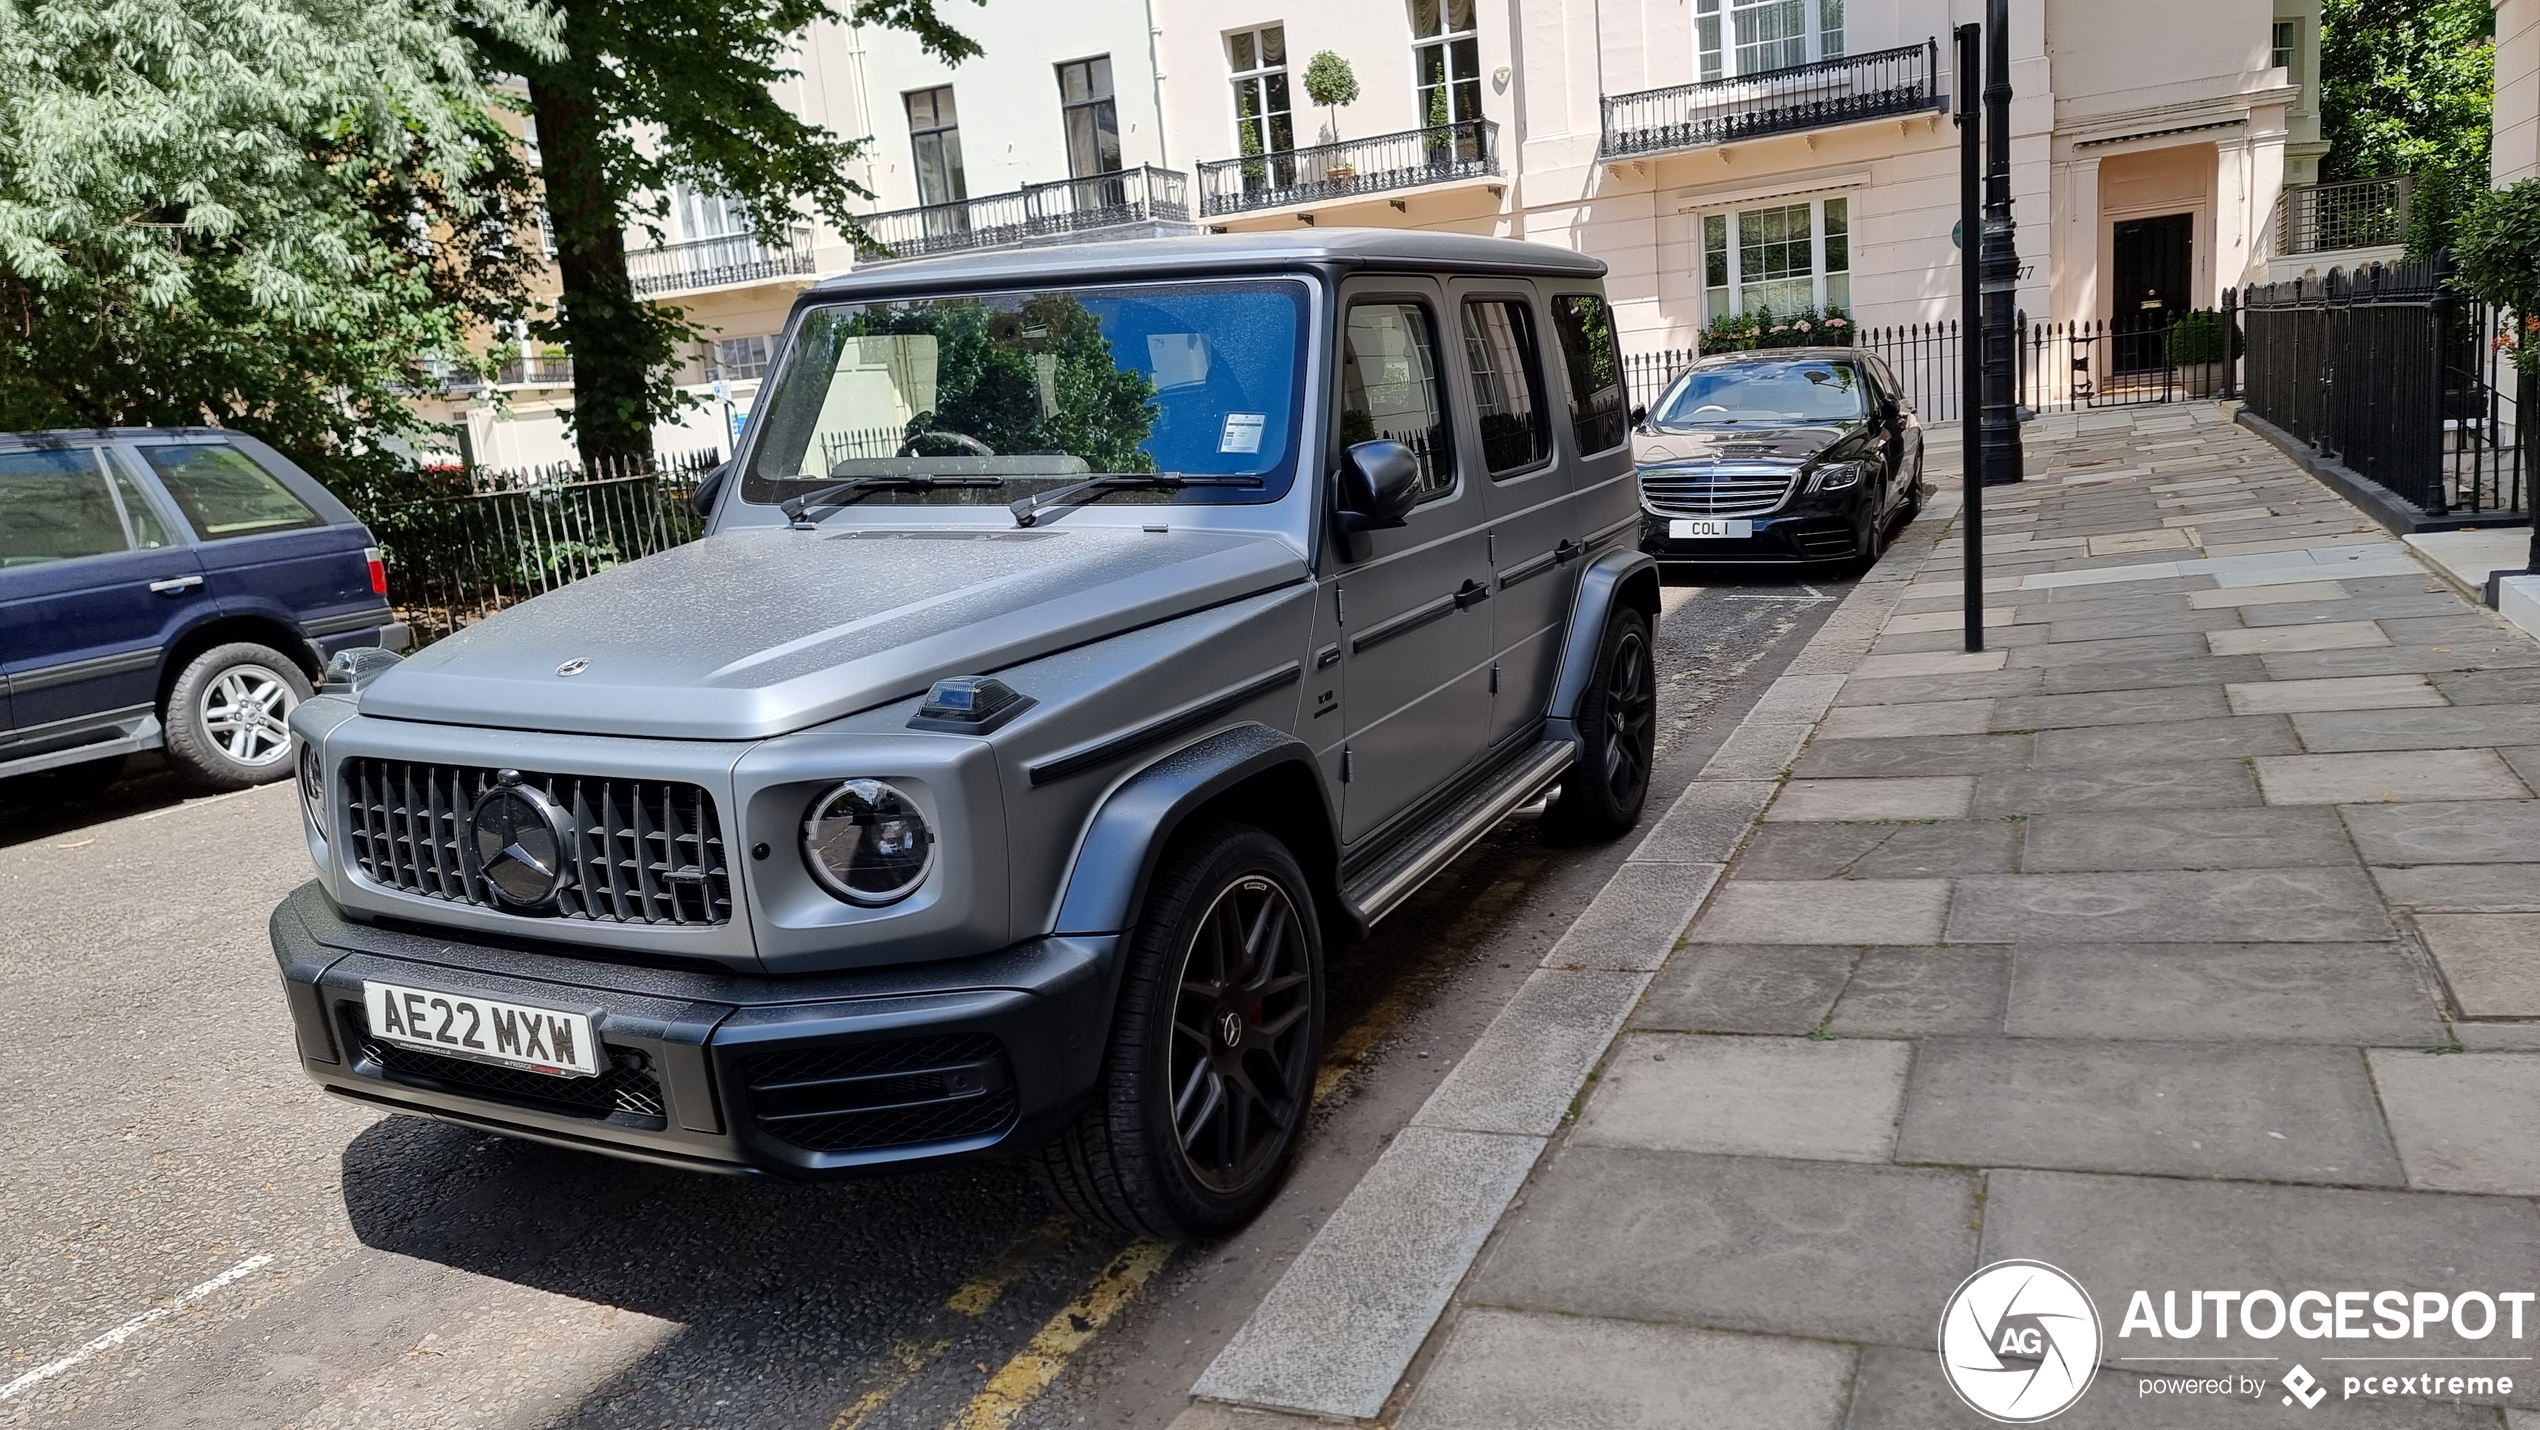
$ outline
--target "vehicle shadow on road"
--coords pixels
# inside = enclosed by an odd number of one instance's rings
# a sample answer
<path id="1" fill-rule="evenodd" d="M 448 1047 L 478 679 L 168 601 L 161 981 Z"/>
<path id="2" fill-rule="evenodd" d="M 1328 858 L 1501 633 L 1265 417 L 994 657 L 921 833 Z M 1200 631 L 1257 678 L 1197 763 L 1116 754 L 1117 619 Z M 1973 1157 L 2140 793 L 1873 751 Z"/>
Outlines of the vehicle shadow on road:
<path id="1" fill-rule="evenodd" d="M 366 1246 L 602 1306 L 638 1311 L 684 1327 L 600 1385 L 538 1385 L 538 1391 L 578 1407 L 548 1423 L 562 1425 L 827 1423 L 828 1413 L 906 1368 L 912 1346 L 923 1344 L 953 1384 L 933 1386 L 923 1401 L 960 1404 L 1021 1343 L 1118 1248 L 1118 1236 L 1065 1228 L 987 1304 L 948 1314 L 946 1300 L 1051 1217 L 1022 1166 L 999 1161 L 814 1186 L 677 1171 L 489 1136 L 453 1126 L 393 1116 L 357 1135 L 342 1155 L 344 1206 Z M 542 1366 L 525 1350 L 519 1364 L 455 1367 L 471 1382 L 519 1377 L 534 1385 Z M 472 1308 L 454 1304 L 424 1311 L 433 1320 L 463 1321 Z"/>
<path id="2" fill-rule="evenodd" d="M 134 815 L 175 806 L 204 793 L 182 781 L 161 757 L 153 753 L 133 756 L 110 770 L 92 764 L 0 780 L 0 848 L 46 839 Z"/>

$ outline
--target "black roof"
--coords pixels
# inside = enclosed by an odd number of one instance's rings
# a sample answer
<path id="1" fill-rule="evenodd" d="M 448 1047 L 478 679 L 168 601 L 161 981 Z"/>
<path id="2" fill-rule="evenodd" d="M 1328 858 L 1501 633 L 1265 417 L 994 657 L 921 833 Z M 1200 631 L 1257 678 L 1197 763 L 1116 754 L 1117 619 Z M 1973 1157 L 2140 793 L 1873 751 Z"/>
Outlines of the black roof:
<path id="1" fill-rule="evenodd" d="M 1704 354 L 1696 362 L 1695 366 L 1716 366 L 1739 362 L 1769 362 L 1773 361 L 1816 362 L 1856 359 L 1864 355 L 1861 350 L 1851 346 L 1830 346 L 1822 346 L 1743 350 Z"/>
<path id="2" fill-rule="evenodd" d="M 1305 266 L 1415 268 L 1595 278 L 1608 271 L 1603 260 L 1546 244 L 1454 233 L 1376 228 L 1301 228 L 1297 230 L 1153 237 L 987 251 L 875 265 L 825 280 L 810 291 L 815 297 L 1031 284 L 1054 280 L 1112 280 L 1171 272 L 1231 272 L 1294 269 Z"/>
<path id="3" fill-rule="evenodd" d="M 73 443 L 90 443 L 102 441 L 234 440 L 243 435 L 226 429 L 208 427 L 140 427 L 77 429 L 73 428 L 10 432 L 0 432 L 0 447 L 39 447 Z"/>

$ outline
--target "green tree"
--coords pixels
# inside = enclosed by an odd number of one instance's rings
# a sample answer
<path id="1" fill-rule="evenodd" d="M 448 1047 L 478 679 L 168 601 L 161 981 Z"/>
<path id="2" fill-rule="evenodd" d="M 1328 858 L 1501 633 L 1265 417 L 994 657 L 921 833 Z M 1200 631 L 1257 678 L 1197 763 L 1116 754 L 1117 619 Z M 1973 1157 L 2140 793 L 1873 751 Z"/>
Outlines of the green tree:
<path id="1" fill-rule="evenodd" d="M 1303 84 L 1310 102 L 1326 108 L 1331 140 L 1339 137 L 1336 109 L 1355 102 L 1360 96 L 1360 88 L 1352 67 L 1347 59 L 1328 49 L 1316 53 L 1309 61 L 1303 76 Z"/>
<path id="2" fill-rule="evenodd" d="M 2493 95 L 2493 10 L 2486 0 L 2325 0 L 2321 36 L 2322 135 L 2333 145 L 2321 163 L 2323 182 L 2405 175 L 2415 176 L 2407 241 L 2411 257 L 2424 258 L 2448 243 L 2459 214 L 2487 188 Z"/>
<path id="3" fill-rule="evenodd" d="M 561 51 L 541 51 L 489 26 L 474 34 L 494 68 L 526 78 L 562 292 L 554 310 L 532 325 L 535 337 L 564 344 L 574 359 L 573 431 L 584 460 L 649 454 L 651 422 L 684 404 L 674 380 L 681 348 L 700 334 L 682 311 L 637 299 L 627 270 L 626 229 L 631 223 L 659 238 L 672 186 L 684 183 L 740 202 L 761 242 L 778 243 L 806 205 L 850 237 L 861 237 L 850 204 L 873 196 L 848 175 L 864 146 L 797 117 L 777 102 L 771 87 L 797 74 L 786 62 L 801 32 L 817 21 L 841 21 L 906 30 L 930 53 L 953 63 L 979 52 L 977 45 L 939 18 L 930 0 L 567 0 L 551 0 L 561 20 Z"/>
<path id="4" fill-rule="evenodd" d="M 2462 217 L 2455 237 L 2459 284 L 2498 309 L 2503 324 L 2494 341 L 2511 352 L 2519 372 L 2540 375 L 2540 178 L 2531 178 L 2482 196 Z"/>
<path id="5" fill-rule="evenodd" d="M 259 435 L 355 493 L 396 471 L 395 439 L 421 430 L 404 393 L 428 380 L 422 356 L 456 349 L 472 328 L 516 315 L 533 259 L 518 237 L 534 217 L 526 175 L 493 111 L 462 22 L 525 55 L 554 54 L 553 20 L 531 10 L 478 8 L 475 0 L 0 0 L 0 427 L 220 423 Z"/>

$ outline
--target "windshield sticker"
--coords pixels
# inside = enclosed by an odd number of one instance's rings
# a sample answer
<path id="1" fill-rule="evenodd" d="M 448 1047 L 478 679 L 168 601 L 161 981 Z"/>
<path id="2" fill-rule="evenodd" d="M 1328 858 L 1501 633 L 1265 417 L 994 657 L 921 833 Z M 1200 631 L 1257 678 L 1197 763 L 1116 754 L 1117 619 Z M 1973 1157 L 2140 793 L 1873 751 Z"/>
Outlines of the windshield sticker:
<path id="1" fill-rule="evenodd" d="M 1222 453 L 1256 454 L 1260 451 L 1267 414 L 1257 413 L 1227 413 L 1225 417 L 1218 450 Z"/>

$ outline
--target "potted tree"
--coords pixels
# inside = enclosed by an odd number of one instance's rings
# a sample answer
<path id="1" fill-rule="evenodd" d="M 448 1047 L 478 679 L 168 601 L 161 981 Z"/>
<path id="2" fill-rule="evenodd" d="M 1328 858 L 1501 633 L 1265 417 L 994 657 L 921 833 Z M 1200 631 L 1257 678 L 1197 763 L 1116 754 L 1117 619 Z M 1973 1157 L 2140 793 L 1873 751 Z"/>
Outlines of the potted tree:
<path id="1" fill-rule="evenodd" d="M 2177 371 L 2187 397 L 2208 398 L 2221 388 L 2224 367 L 2240 346 L 2236 329 L 2219 311 L 2193 310 L 2179 316 L 2172 324 L 2167 339 L 2167 361 Z"/>
<path id="2" fill-rule="evenodd" d="M 1308 63 L 1303 76 L 1303 84 L 1310 102 L 1325 108 L 1327 113 L 1327 142 L 1338 141 L 1337 108 L 1353 103 L 1359 96 L 1359 86 L 1350 62 L 1327 48 L 1315 54 Z M 1324 167 L 1325 178 L 1345 182 L 1355 177 L 1355 166 L 1345 159 L 1337 159 Z"/>

